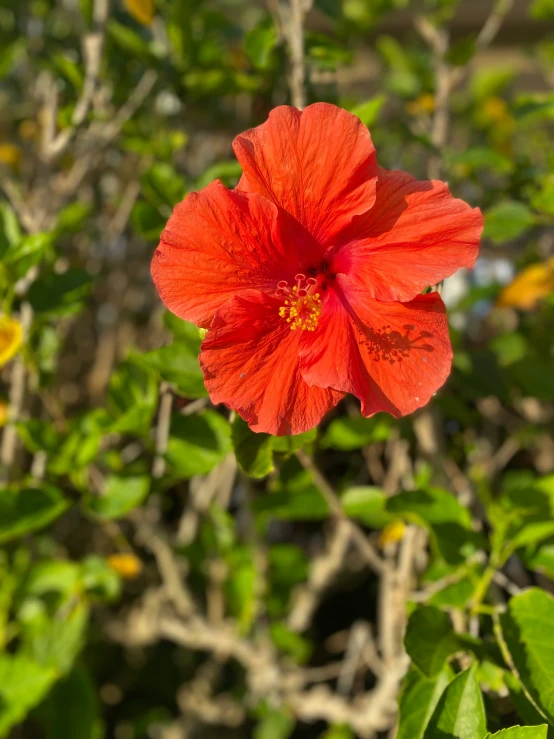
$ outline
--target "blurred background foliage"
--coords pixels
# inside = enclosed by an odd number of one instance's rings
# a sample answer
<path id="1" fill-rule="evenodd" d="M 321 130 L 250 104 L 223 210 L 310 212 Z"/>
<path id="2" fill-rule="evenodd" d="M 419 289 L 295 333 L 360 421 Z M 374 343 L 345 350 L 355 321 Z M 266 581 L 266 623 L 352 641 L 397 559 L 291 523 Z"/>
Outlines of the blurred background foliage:
<path id="1" fill-rule="evenodd" d="M 263 121 L 273 106 L 290 102 L 291 22 L 281 0 L 53 0 L 3 0 L 0 10 L 0 424 L 2 428 L 0 501 L 0 736 L 27 739 L 316 738 L 476 739 L 514 725 L 554 724 L 554 599 L 554 144 L 554 3 L 550 0 L 315 0 L 303 23 L 306 101 L 329 101 L 353 111 L 371 130 L 381 166 L 445 178 L 456 195 L 483 209 L 487 225 L 476 270 L 459 273 L 443 285 L 455 351 L 453 375 L 427 408 L 406 419 L 360 418 L 357 404 L 348 398 L 314 432 L 284 439 L 252 434 L 244 423 L 209 404 L 198 365 L 199 330 L 164 312 L 150 282 L 149 263 L 160 233 L 176 202 L 216 178 L 233 187 L 241 174 L 230 147 L 234 134 Z M 508 739 L 547 737 L 547 728 L 499 734 Z"/>

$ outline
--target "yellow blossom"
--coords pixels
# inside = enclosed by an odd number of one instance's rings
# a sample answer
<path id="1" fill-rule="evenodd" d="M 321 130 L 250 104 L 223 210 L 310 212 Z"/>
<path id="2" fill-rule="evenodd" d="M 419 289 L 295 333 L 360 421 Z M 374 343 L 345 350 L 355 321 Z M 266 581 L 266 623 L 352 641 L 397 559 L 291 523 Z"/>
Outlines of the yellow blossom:
<path id="1" fill-rule="evenodd" d="M 540 300 L 546 297 L 554 291 L 554 257 L 550 257 L 546 262 L 531 265 L 520 272 L 511 283 L 504 288 L 497 299 L 497 305 L 501 307 L 515 307 L 524 310 L 532 310 Z"/>
<path id="2" fill-rule="evenodd" d="M 381 533 L 379 540 L 379 544 L 381 548 L 385 548 L 389 544 L 400 541 L 404 535 L 406 527 L 403 521 L 397 520 L 387 525 Z"/>
<path id="3" fill-rule="evenodd" d="M 4 365 L 13 358 L 20 348 L 22 343 L 22 328 L 19 322 L 6 316 L 0 316 L 0 367 Z"/>
<path id="4" fill-rule="evenodd" d="M 17 169 L 20 163 L 22 154 L 21 149 L 15 145 L 8 143 L 0 143 L 0 163 L 1 163 L 13 169 Z"/>
<path id="5" fill-rule="evenodd" d="M 146 26 L 151 26 L 155 12 L 155 7 L 154 0 L 124 0 L 125 6 L 130 15 L 139 23 Z"/>
<path id="6" fill-rule="evenodd" d="M 8 418 L 8 413 L 9 407 L 6 401 L 0 399 L 0 428 L 6 425 Z"/>
<path id="7" fill-rule="evenodd" d="M 129 553 L 125 554 L 114 554 L 108 557 L 107 560 L 108 565 L 118 574 L 125 579 L 135 579 L 141 574 L 143 567 L 141 560 L 133 554 Z"/>
<path id="8" fill-rule="evenodd" d="M 426 114 L 431 114 L 435 109 L 435 99 L 433 95 L 429 93 L 423 93 L 416 99 L 406 104 L 406 108 L 409 114 L 414 116 L 418 116 Z"/>

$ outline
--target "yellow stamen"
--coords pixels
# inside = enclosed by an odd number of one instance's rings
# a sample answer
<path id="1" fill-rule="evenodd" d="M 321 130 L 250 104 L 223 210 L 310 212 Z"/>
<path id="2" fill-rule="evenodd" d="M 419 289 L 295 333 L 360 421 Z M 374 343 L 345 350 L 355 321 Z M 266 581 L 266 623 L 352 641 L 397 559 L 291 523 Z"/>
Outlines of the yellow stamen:
<path id="1" fill-rule="evenodd" d="M 291 300 L 286 300 L 284 306 L 280 307 L 279 312 L 280 317 L 285 318 L 290 325 L 290 330 L 302 329 L 300 330 L 314 331 L 318 324 L 319 317 L 321 313 L 321 301 L 319 293 L 311 295 L 304 295 Z"/>

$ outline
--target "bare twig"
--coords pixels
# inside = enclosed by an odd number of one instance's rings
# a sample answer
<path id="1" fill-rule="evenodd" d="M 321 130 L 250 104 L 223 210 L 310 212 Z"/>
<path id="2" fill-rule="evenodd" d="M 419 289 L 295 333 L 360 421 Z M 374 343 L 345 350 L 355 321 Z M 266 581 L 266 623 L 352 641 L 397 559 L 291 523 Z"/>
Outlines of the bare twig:
<path id="1" fill-rule="evenodd" d="M 279 14 L 282 30 L 288 45 L 290 58 L 290 86 L 292 102 L 294 106 L 301 110 L 305 107 L 306 102 L 305 87 L 305 61 L 304 38 L 304 24 L 305 18 L 312 5 L 314 0 L 280 0 L 279 5 Z"/>
<path id="2" fill-rule="evenodd" d="M 79 128 L 85 121 L 92 107 L 99 79 L 106 24 L 109 12 L 109 0 L 95 0 L 93 10 L 93 28 L 91 32 L 86 34 L 83 39 L 83 52 L 85 72 L 83 87 L 73 113 L 70 126 L 55 134 L 57 105 L 57 93 L 53 79 L 47 91 L 45 111 L 48 122 L 43 131 L 43 158 L 49 162 L 60 156 L 67 148 Z"/>
<path id="3" fill-rule="evenodd" d="M 155 480 L 163 477 L 166 466 L 165 455 L 167 451 L 170 430 L 171 416 L 173 401 L 173 396 L 169 388 L 166 383 L 162 383 L 160 390 L 161 399 L 156 430 L 156 452 L 152 468 L 152 475 Z"/>
<path id="4" fill-rule="evenodd" d="M 358 525 L 346 516 L 339 499 L 333 488 L 310 457 L 302 450 L 298 450 L 296 454 L 298 459 L 304 468 L 310 472 L 314 480 L 320 491 L 329 505 L 330 511 L 337 521 L 342 521 L 348 526 L 352 540 L 368 565 L 377 573 L 382 573 L 384 569 L 383 562 L 363 531 L 359 527 Z"/>
<path id="5" fill-rule="evenodd" d="M 328 540 L 325 551 L 313 559 L 310 568 L 309 578 L 306 584 L 298 588 L 294 594 L 292 607 L 287 620 L 288 625 L 291 630 L 301 632 L 306 630 L 310 624 L 314 613 L 319 604 L 324 593 L 340 571 L 351 539 L 351 530 L 349 524 L 340 519 L 336 524 L 333 531 Z"/>

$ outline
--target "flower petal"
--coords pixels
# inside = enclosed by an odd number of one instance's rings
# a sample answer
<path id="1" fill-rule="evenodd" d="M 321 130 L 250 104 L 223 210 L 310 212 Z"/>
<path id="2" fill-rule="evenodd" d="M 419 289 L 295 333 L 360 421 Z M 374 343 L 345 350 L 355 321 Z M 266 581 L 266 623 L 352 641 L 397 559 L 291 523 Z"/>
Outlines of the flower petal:
<path id="1" fill-rule="evenodd" d="M 152 262 L 152 276 L 161 298 L 169 310 L 182 318 L 204 326 L 209 326 L 211 319 L 221 305 L 238 291 L 255 288 L 274 291 L 279 280 L 287 280 L 292 284 L 295 274 L 307 268 L 321 252 L 312 237 L 287 213 L 259 195 L 227 190 L 220 182 L 214 182 L 198 193 L 191 193 L 175 209 L 163 233 Z"/>
<path id="2" fill-rule="evenodd" d="M 341 234 L 332 263 L 333 271 L 339 273 L 339 283 L 347 295 L 353 293 L 385 301 L 409 301 L 426 287 L 437 283 L 462 267 L 472 267 L 477 257 L 483 219 L 479 209 L 473 209 L 463 201 L 452 197 L 446 184 L 438 181 L 418 181 L 405 172 L 379 169 L 376 202 L 371 212 L 354 220 L 349 228 Z"/>
<path id="3" fill-rule="evenodd" d="M 254 431 L 282 435 L 298 434 L 316 426 L 324 415 L 343 397 L 344 393 L 307 385 L 302 378 L 298 366 L 298 350 L 301 331 L 291 331 L 289 325 L 279 315 L 280 301 L 257 291 L 247 291 L 232 298 L 219 310 L 203 343 L 200 359 L 205 378 L 206 387 L 214 403 L 224 403 L 238 412 Z"/>
<path id="4" fill-rule="evenodd" d="M 329 387 L 356 395 L 360 400 L 364 417 L 380 411 L 385 411 L 397 417 L 408 414 L 425 404 L 449 376 L 452 357 L 445 307 L 438 293 L 422 295 L 407 303 L 389 303 L 373 300 L 351 307 L 338 290 L 328 299 L 317 330 L 306 339 L 302 336 L 301 359 L 301 372 L 307 383 L 323 387 Z"/>
<path id="5" fill-rule="evenodd" d="M 330 241 L 338 232 L 349 224 L 354 216 L 367 212 L 374 204 L 377 169 L 375 150 L 368 130 L 357 117 L 335 106 L 317 102 L 301 111 L 293 107 L 279 106 L 272 111 L 267 122 L 236 137 L 233 145 L 235 153 L 244 170 L 238 189 L 256 192 L 272 200 L 293 215 L 322 244 L 330 245 Z"/>

